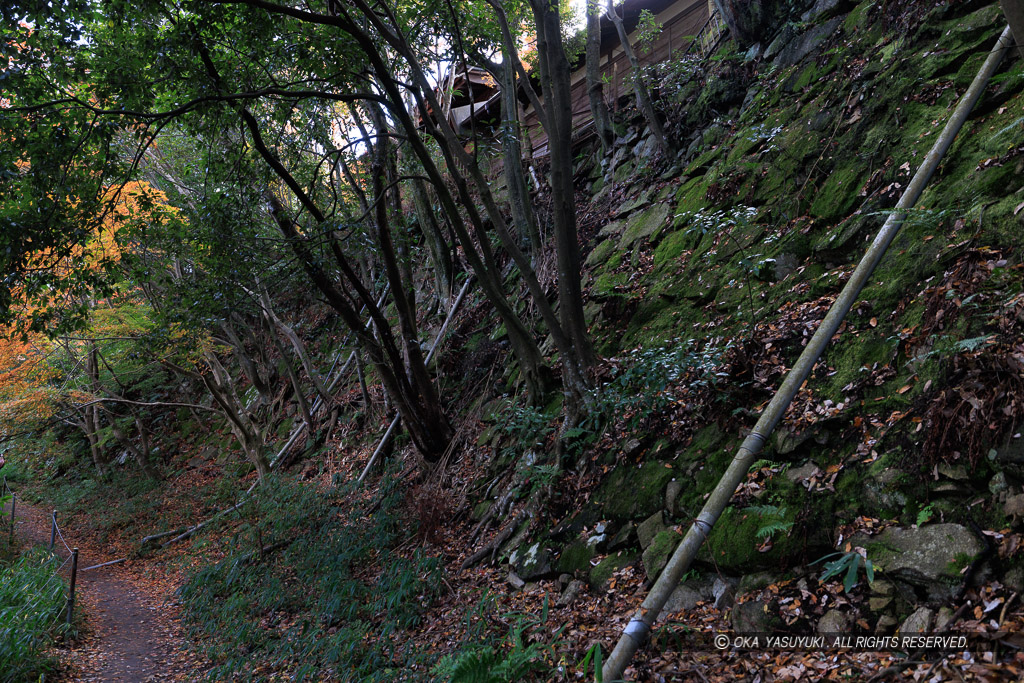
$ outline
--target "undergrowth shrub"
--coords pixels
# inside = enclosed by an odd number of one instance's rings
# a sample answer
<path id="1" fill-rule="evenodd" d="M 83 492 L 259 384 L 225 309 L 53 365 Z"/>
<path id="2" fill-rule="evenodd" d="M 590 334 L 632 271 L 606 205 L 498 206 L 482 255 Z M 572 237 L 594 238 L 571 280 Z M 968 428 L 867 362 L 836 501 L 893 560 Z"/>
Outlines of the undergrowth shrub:
<path id="1" fill-rule="evenodd" d="M 510 629 L 503 638 L 487 628 L 488 621 L 478 617 L 495 609 L 494 597 L 486 593 L 475 607 L 466 614 L 467 632 L 457 652 L 445 656 L 436 664 L 431 672 L 433 680 L 454 683 L 503 683 L 511 681 L 547 680 L 558 658 L 557 649 L 562 643 L 562 626 L 550 634 L 544 632 L 548 619 L 548 605 L 546 599 L 540 614 L 512 613 L 504 615 Z"/>
<path id="2" fill-rule="evenodd" d="M 732 347 L 731 342 L 710 341 L 702 342 L 692 339 L 675 339 L 662 346 L 633 349 L 620 357 L 607 359 L 609 368 L 602 383 L 590 393 L 588 408 L 577 427 L 567 430 L 561 436 L 580 446 L 594 443 L 606 429 L 613 425 L 620 431 L 628 433 L 647 429 L 652 419 L 660 417 L 677 405 L 684 396 L 696 392 L 715 388 L 729 375 L 722 370 L 726 354 Z M 547 440 L 557 429 L 557 415 L 546 409 L 520 404 L 506 396 L 496 427 L 508 437 L 502 456 L 543 449 Z"/>
<path id="3" fill-rule="evenodd" d="M 60 561 L 50 553 L 37 549 L 25 553 L 9 564 L 0 564 L 0 661 L 0 681 L 7 683 L 39 680 L 40 676 L 55 669 L 56 661 L 44 653 L 53 640 L 65 632 L 66 626 L 64 621 L 65 593 L 64 580 L 56 573 Z"/>
<path id="4" fill-rule="evenodd" d="M 235 536 L 227 541 L 225 558 L 194 573 L 180 591 L 188 629 L 216 665 L 208 674 L 210 680 L 259 680 L 262 666 L 288 673 L 293 681 L 332 679 L 370 681 L 394 680 L 408 666 L 423 659 L 400 635 L 420 622 L 422 609 L 431 602 L 441 582 L 440 560 L 419 551 L 403 558 L 393 550 L 413 536 L 416 526 L 401 504 L 402 493 L 395 481 L 386 481 L 380 502 L 359 499 L 350 485 L 326 492 L 283 479 L 271 478 L 264 485 L 256 501 L 240 508 Z"/>
<path id="5" fill-rule="evenodd" d="M 652 419 L 657 419 L 676 407 L 684 397 L 695 392 L 715 388 L 726 374 L 721 371 L 723 359 L 731 344 L 710 342 L 701 344 L 694 340 L 676 339 L 661 347 L 633 349 L 625 357 L 609 359 L 613 376 L 598 387 L 593 394 L 590 411 L 578 427 L 566 434 L 568 438 L 583 437 L 583 446 L 588 441 L 594 441 L 608 428 L 614 426 L 621 432 L 629 433 L 648 429 Z"/>
<path id="6" fill-rule="evenodd" d="M 121 529 L 136 527 L 154 528 L 161 525 L 162 509 L 162 497 L 156 494 L 161 484 L 133 470 L 111 470 L 105 478 L 100 478 L 87 461 L 82 461 L 76 469 L 59 478 L 26 481 L 22 489 L 30 497 L 45 500 L 47 505 L 60 510 L 63 521 L 73 520 L 98 532 L 100 542 L 108 542 L 112 534 Z M 109 505 L 110 500 L 120 501 L 117 505 Z"/>
<path id="7" fill-rule="evenodd" d="M 440 539 L 440 531 L 448 521 L 453 518 L 456 513 L 456 507 L 449 492 L 437 485 L 418 485 L 411 488 L 406 495 L 406 505 L 417 521 L 416 528 L 416 536 L 418 540 L 436 544 Z"/>

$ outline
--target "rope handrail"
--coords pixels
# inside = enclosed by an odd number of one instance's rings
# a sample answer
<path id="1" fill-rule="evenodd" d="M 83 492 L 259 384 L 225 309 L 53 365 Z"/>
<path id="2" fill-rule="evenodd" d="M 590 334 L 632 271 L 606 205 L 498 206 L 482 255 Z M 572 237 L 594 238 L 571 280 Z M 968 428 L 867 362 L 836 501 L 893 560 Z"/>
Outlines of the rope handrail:
<path id="1" fill-rule="evenodd" d="M 56 520 L 56 509 L 51 516 L 51 540 L 48 550 L 51 558 L 60 558 L 59 554 L 54 552 L 54 540 L 58 537 L 68 552 L 62 563 L 56 567 L 43 585 L 44 588 L 50 586 L 54 580 L 58 578 L 66 566 L 70 563 L 70 570 L 69 585 L 65 588 L 64 580 L 60 578 L 61 591 L 65 598 L 65 605 L 55 616 L 50 625 L 56 624 L 62 616 L 69 627 L 72 623 L 75 601 L 75 587 L 79 552 L 77 548 L 70 547 L 64 537 Z M 10 528 L 10 541 L 13 542 L 15 523 L 15 493 L 9 484 L 5 476 L 3 476 L 3 490 L 9 493 L 11 497 Z"/>
<path id="2" fill-rule="evenodd" d="M 53 527 L 56 532 L 57 538 L 59 538 L 62 543 L 69 553 L 71 553 L 72 549 L 64 538 L 60 528 L 54 519 L 53 523 Z"/>

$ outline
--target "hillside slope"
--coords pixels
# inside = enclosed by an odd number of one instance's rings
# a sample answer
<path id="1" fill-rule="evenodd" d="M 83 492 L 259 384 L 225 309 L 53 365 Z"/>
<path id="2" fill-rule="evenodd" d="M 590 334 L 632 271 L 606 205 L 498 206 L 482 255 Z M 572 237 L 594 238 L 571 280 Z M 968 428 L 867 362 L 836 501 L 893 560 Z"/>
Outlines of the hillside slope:
<path id="1" fill-rule="evenodd" d="M 436 466 L 426 467 L 404 436 L 395 440 L 365 486 L 356 482 L 391 418 L 377 388 L 340 385 L 335 412 L 290 453 L 296 463 L 236 505 L 255 478 L 225 422 L 172 373 L 147 375 L 147 392 L 181 401 L 150 424 L 153 457 L 168 478 L 148 480 L 114 463 L 102 479 L 80 463 L 87 446 L 67 445 L 62 434 L 33 442 L 32 455 L 6 469 L 15 485 L 55 502 L 71 528 L 128 557 L 128 570 L 165 579 L 180 600 L 192 650 L 207 658 L 213 680 L 577 680 L 593 675 L 598 649 L 606 655 L 887 216 L 1004 27 L 998 3 L 819 0 L 758 45 L 741 51 L 728 39 L 705 61 L 680 56 L 647 74 L 681 157 L 662 160 L 636 109 L 625 102 L 615 114 L 620 136 L 606 156 L 590 142 L 579 147 L 575 170 L 588 319 L 600 357 L 599 384 L 582 424 L 564 428 L 561 398 L 530 408 L 502 325 L 476 291 L 452 322 L 443 352 L 432 366 L 459 444 Z M 630 680 L 781 680 L 923 676 L 969 680 L 1018 679 L 1024 663 L 1013 648 L 1024 621 L 1021 520 L 1024 515 L 1024 262 L 1024 59 L 1007 57 L 886 256 L 724 514 L 627 675 Z M 920 653 L 881 648 L 715 650 L 713 634 L 774 633 L 866 636 L 945 631 L 971 635 L 972 652 Z M 283 345 L 256 349 L 274 376 L 264 392 L 238 381 L 238 403 L 260 413 L 262 445 L 277 451 L 299 423 Z M 333 356 L 347 345 L 333 315 L 297 285 L 281 297 L 316 354 Z M 144 536 L 184 529 L 219 513 L 211 524 L 179 544 L 139 543 Z M 124 341 L 116 361 L 144 365 Z M 430 311 L 422 329 L 439 328 L 443 312 Z M 540 263 L 541 280 L 553 290 L 552 265 Z"/>

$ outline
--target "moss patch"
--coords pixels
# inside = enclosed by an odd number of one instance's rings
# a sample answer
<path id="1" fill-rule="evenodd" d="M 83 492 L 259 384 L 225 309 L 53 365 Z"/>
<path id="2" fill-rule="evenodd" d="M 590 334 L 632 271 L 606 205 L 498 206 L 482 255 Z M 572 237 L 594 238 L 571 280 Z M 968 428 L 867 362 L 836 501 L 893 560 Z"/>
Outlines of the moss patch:
<path id="1" fill-rule="evenodd" d="M 585 262 L 587 266 L 596 266 L 605 263 L 610 255 L 615 251 L 615 243 L 611 240 L 605 240 L 595 247 L 588 256 Z"/>
<path id="2" fill-rule="evenodd" d="M 653 539 L 650 545 L 644 552 L 642 558 L 646 574 L 649 579 L 655 579 L 667 563 L 669 558 L 683 536 L 674 530 L 668 529 L 658 533 Z"/>
<path id="3" fill-rule="evenodd" d="M 620 243 L 621 248 L 627 248 L 639 240 L 648 238 L 655 234 L 666 222 L 669 216 L 669 206 L 664 203 L 660 203 L 632 216 L 629 220 L 623 233 Z"/>
<path id="4" fill-rule="evenodd" d="M 776 533 L 772 538 L 772 548 L 765 553 L 759 550 L 763 540 L 756 535 L 766 522 L 761 514 L 748 508 L 740 509 L 730 506 L 720 518 L 701 552 L 705 559 L 715 564 L 721 571 L 743 573 L 764 569 L 776 568 L 784 564 L 801 548 L 802 540 L 784 532 Z M 783 521 L 795 522 L 796 509 L 788 506 Z"/>
<path id="5" fill-rule="evenodd" d="M 593 498 L 595 502 L 603 507 L 608 518 L 617 521 L 624 521 L 647 518 L 662 508 L 665 487 L 675 471 L 665 467 L 664 463 L 649 461 L 639 467 L 631 466 L 618 466 L 600 487 Z"/>
<path id="6" fill-rule="evenodd" d="M 862 169 L 855 167 L 848 167 L 836 171 L 829 176 L 824 185 L 815 191 L 815 199 L 810 208 L 810 214 L 827 219 L 835 219 L 847 215 L 854 205 L 860 198 L 858 194 Z"/>
<path id="7" fill-rule="evenodd" d="M 565 547 L 562 551 L 556 564 L 557 572 L 574 574 L 578 572 L 586 570 L 590 568 L 590 561 L 595 555 L 594 547 L 586 542 L 584 539 L 580 539 Z"/>
<path id="8" fill-rule="evenodd" d="M 589 583 L 592 589 L 599 592 L 603 592 L 607 590 L 609 581 L 615 572 L 629 565 L 636 560 L 636 555 L 624 551 L 620 551 L 616 553 L 608 556 L 591 569 L 589 576 Z"/>

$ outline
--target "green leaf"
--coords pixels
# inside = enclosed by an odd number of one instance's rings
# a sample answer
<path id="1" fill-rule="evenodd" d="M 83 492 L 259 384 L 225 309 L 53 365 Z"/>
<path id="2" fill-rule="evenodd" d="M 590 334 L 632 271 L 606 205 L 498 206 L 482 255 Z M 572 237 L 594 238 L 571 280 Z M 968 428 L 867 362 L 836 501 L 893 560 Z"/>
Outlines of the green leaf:
<path id="1" fill-rule="evenodd" d="M 849 592 L 856 585 L 857 579 L 857 571 L 859 563 L 855 560 L 849 562 L 849 568 L 844 579 L 844 591 Z"/>

